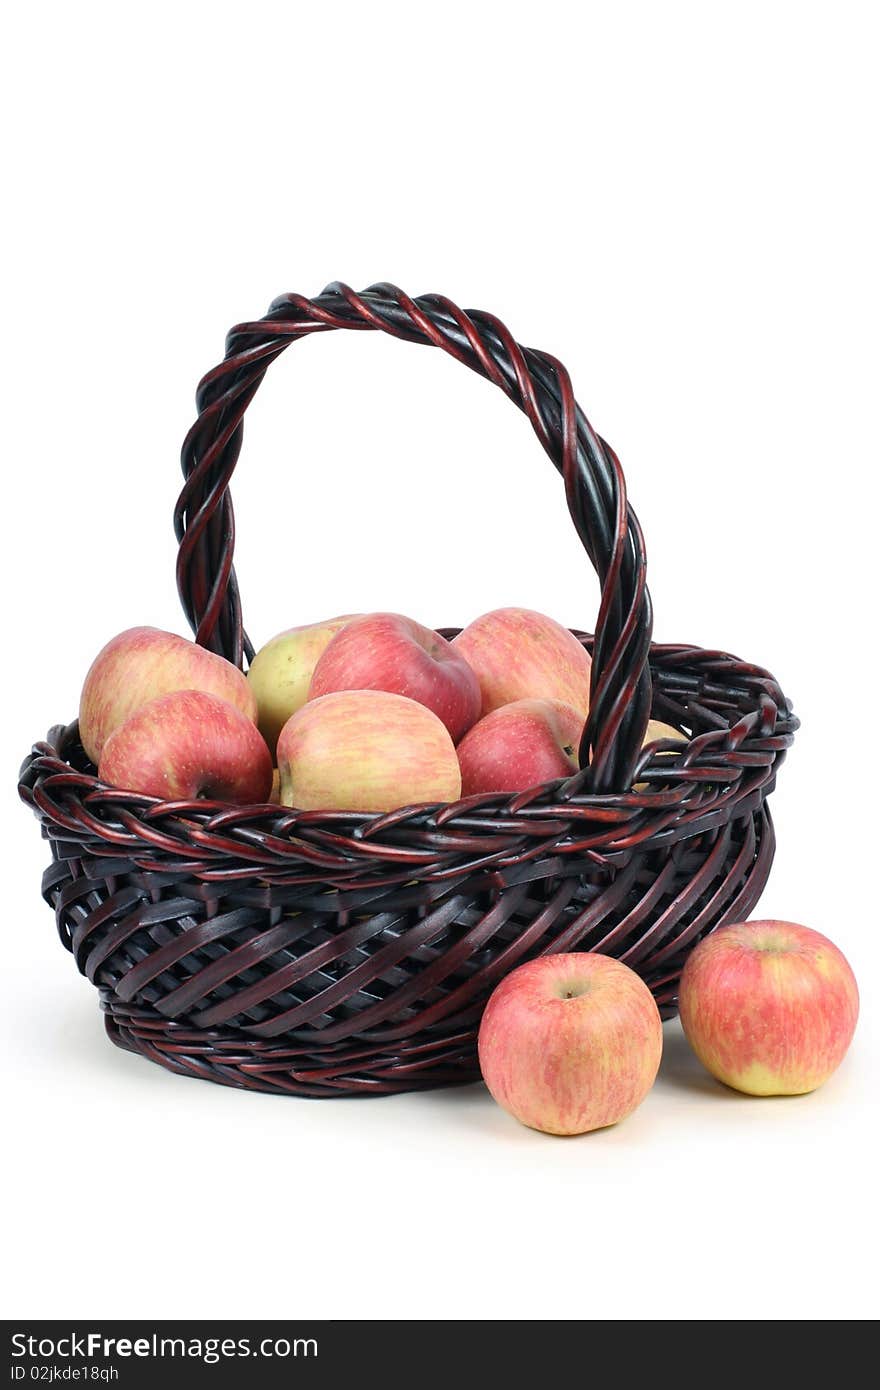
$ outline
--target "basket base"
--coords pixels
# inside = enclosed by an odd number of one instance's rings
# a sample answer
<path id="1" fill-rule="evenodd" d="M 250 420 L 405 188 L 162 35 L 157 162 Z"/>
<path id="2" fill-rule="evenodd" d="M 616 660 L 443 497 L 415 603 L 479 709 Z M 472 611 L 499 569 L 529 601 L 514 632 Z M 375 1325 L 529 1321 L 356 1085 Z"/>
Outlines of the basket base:
<path id="1" fill-rule="evenodd" d="M 125 1002 L 106 985 L 99 990 L 107 1034 L 115 1045 L 144 1057 L 174 1073 L 245 1090 L 317 1098 L 387 1095 L 472 1083 L 480 1079 L 476 1044 L 478 1024 L 470 1018 L 461 1030 L 436 1038 L 416 1029 L 410 1039 L 380 1042 L 367 1036 L 323 1048 L 314 1033 L 312 1046 L 294 1039 L 264 1039 L 233 1027 L 204 1028 L 170 1020 L 146 1003 Z M 759 850 L 735 898 L 709 927 L 748 917 L 760 897 L 772 863 L 774 844 L 772 824 L 765 804 L 756 814 L 754 824 L 760 825 Z M 669 968 L 648 981 L 664 1021 L 677 1013 L 677 985 L 683 958 L 670 961 Z"/>
<path id="2" fill-rule="evenodd" d="M 428 1043 L 415 1043 L 381 1055 L 365 1046 L 343 1048 L 335 1055 L 314 1056 L 305 1049 L 258 1040 L 236 1030 L 201 1030 L 174 1023 L 152 1011 L 125 1004 L 108 991 L 100 991 L 107 1035 L 120 1048 L 140 1055 L 177 1074 L 260 1092 L 318 1098 L 391 1094 L 471 1083 L 481 1079 L 476 1054 L 476 1030 Z"/>

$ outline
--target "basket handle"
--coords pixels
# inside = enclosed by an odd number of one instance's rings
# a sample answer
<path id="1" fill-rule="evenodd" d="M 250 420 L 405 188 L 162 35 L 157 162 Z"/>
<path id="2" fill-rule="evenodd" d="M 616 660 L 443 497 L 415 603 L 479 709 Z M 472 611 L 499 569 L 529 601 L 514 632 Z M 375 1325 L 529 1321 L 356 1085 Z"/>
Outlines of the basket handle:
<path id="1" fill-rule="evenodd" d="M 603 586 L 593 649 L 590 714 L 580 749 L 581 773 L 565 786 L 566 796 L 581 790 L 604 794 L 628 791 L 650 713 L 651 681 L 648 663 L 652 626 L 643 537 L 636 517 L 628 504 L 624 476 L 615 452 L 595 433 L 576 402 L 567 370 L 550 354 L 520 346 L 497 318 L 483 311 L 463 311 L 442 295 L 426 295 L 414 300 L 392 285 L 380 282 L 359 294 L 337 281 L 312 300 L 292 293 L 278 297 L 263 320 L 239 324 L 228 333 L 224 360 L 201 380 L 196 396 L 198 415 L 183 444 L 181 460 L 185 481 L 173 515 L 178 542 L 177 580 L 182 606 L 198 642 L 240 666 L 254 651 L 243 627 L 240 597 L 233 563 L 234 517 L 228 485 L 242 446 L 244 414 L 272 360 L 298 339 L 334 329 L 379 330 L 410 342 L 438 347 L 500 388 L 526 414 L 547 454 L 563 477 L 567 502 L 575 526 Z"/>

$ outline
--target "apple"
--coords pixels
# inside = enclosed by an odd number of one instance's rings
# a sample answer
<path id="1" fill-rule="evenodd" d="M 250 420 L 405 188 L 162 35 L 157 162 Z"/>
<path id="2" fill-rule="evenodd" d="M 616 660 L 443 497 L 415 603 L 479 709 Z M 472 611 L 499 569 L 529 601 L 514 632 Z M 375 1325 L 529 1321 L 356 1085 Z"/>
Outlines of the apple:
<path id="1" fill-rule="evenodd" d="M 466 660 L 476 674 L 481 689 L 481 712 L 483 716 L 504 705 L 524 699 L 551 699 L 572 707 L 586 719 L 589 706 L 591 659 L 576 637 L 550 617 L 527 609 L 510 607 L 492 611 L 476 619 L 455 638 L 452 645 Z"/>
<path id="2" fill-rule="evenodd" d="M 317 661 L 331 640 L 354 615 L 345 615 L 317 623 L 292 628 L 278 634 L 261 647 L 250 664 L 247 676 L 258 707 L 258 725 L 270 749 L 274 753 L 280 731 L 287 719 L 307 701 L 310 683 Z"/>
<path id="3" fill-rule="evenodd" d="M 156 697 L 178 690 L 201 690 L 226 700 L 253 722 L 257 719 L 257 703 L 243 673 L 223 658 L 180 636 L 150 627 L 136 627 L 118 634 L 99 653 L 87 674 L 80 701 L 79 730 L 83 747 L 93 763 L 99 764 L 104 745 L 109 736 L 141 706 Z"/>
<path id="4" fill-rule="evenodd" d="M 648 721 L 642 747 L 657 741 L 671 740 L 681 744 L 688 743 L 687 737 L 681 731 L 662 721 L 652 719 Z M 634 791 L 643 791 L 648 789 L 651 784 L 645 781 L 634 784 Z M 673 750 L 659 750 L 658 756 L 675 756 Z"/>
<path id="5" fill-rule="evenodd" d="M 287 721 L 278 739 L 281 804 L 307 810 L 319 809 L 382 812 L 413 804 L 455 801 L 460 797 L 461 779 L 455 749 L 446 727 L 432 711 L 416 701 L 397 694 L 374 690 L 356 690 L 331 693 L 311 700 Z"/>
<path id="6" fill-rule="evenodd" d="M 309 691 L 309 700 L 345 690 L 369 689 L 405 696 L 433 711 L 446 727 L 455 743 L 476 722 L 480 712 L 480 693 L 477 679 L 461 652 L 439 634 L 400 614 L 375 613 L 360 616 L 347 623 L 333 638 L 317 662 Z"/>
<path id="7" fill-rule="evenodd" d="M 484 716 L 464 737 L 457 749 L 461 771 L 463 795 L 494 792 L 513 793 L 571 775 L 578 769 L 578 750 L 584 723 L 583 715 L 560 702 L 548 700 L 519 700 L 501 707 Z"/>
<path id="8" fill-rule="evenodd" d="M 651 743 L 664 740 L 673 740 L 679 743 L 687 743 L 687 737 L 678 729 L 662 721 L 649 719 L 642 745 L 643 747 Z"/>
<path id="9" fill-rule="evenodd" d="M 105 740 L 98 769 L 99 778 L 107 784 L 167 800 L 193 800 L 204 798 L 248 805 L 268 802 L 272 784 L 272 761 L 265 743 L 254 723 L 236 707 L 217 696 L 196 690 L 176 690 L 144 703 Z"/>
<path id="10" fill-rule="evenodd" d="M 494 1099 L 523 1124 L 546 1133 L 570 1136 L 611 1125 L 628 1116 L 642 1101 L 656 1078 L 662 1051 L 662 1027 L 656 1003 L 646 985 L 630 968 L 610 957 L 592 953 L 549 954 L 523 964 L 505 977 L 490 997 L 479 1028 L 478 1049 L 482 1075 Z"/>
<path id="11" fill-rule="evenodd" d="M 680 982 L 679 1004 L 682 1027 L 695 1053 L 714 1077 L 734 1089 L 755 1096 L 804 1094 L 817 1088 L 837 1069 L 851 1042 L 858 1016 L 859 998 L 855 977 L 844 955 L 826 937 L 807 927 L 784 921 L 758 920 L 721 927 L 702 940 L 689 956 Z"/>

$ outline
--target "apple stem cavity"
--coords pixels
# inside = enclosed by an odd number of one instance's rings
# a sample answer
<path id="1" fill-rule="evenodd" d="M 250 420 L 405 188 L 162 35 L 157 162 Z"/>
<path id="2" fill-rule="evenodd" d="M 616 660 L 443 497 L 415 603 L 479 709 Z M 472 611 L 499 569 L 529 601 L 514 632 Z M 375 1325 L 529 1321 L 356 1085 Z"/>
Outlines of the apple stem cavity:
<path id="1" fill-rule="evenodd" d="M 591 987 L 589 983 L 582 983 L 584 984 L 566 986 L 561 992 L 560 997 L 564 1000 L 573 1000 L 582 997 L 591 992 Z"/>

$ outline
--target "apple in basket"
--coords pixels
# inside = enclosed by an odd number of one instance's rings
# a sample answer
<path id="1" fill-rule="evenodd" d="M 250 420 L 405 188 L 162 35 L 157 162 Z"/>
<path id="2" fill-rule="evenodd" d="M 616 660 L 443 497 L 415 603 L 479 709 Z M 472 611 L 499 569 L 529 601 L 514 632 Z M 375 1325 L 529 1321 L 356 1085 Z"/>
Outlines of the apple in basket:
<path id="1" fill-rule="evenodd" d="M 259 727 L 273 755 L 280 732 L 289 717 L 307 702 L 310 683 L 318 660 L 332 639 L 355 615 L 346 615 L 316 623 L 292 628 L 278 634 L 263 645 L 255 655 L 248 669 L 247 678 L 257 702 Z"/>
<path id="2" fill-rule="evenodd" d="M 109 736 L 141 706 L 156 697 L 180 690 L 201 690 L 225 700 L 242 712 L 252 723 L 257 720 L 257 702 L 243 673 L 223 658 L 180 636 L 150 627 L 136 627 L 118 634 L 99 653 L 87 674 L 80 701 L 79 730 L 84 749 L 94 764 L 99 764 L 104 745 Z"/>
<path id="3" fill-rule="evenodd" d="M 428 707 L 404 696 L 377 690 L 340 691 L 312 699 L 287 721 L 278 739 L 281 804 L 307 810 L 330 809 L 344 811 L 385 812 L 410 804 L 449 802 L 460 797 L 461 778 L 454 745 L 445 725 Z"/>
<path id="4" fill-rule="evenodd" d="M 254 723 L 232 704 L 206 692 L 183 689 L 163 695 L 140 706 L 104 743 L 98 768 L 99 778 L 108 784 L 168 800 L 205 798 L 241 804 L 268 803 L 272 788 L 273 768 L 268 748 Z"/>
<path id="5" fill-rule="evenodd" d="M 462 775 L 462 795 L 496 792 L 513 793 L 572 775 L 578 768 L 578 754 L 585 721 L 583 715 L 571 707 L 553 700 L 521 700 L 504 705 L 485 716 L 465 735 L 457 749 Z M 653 720 L 647 726 L 644 744 L 661 740 L 684 744 L 685 736 L 669 725 Z M 634 788 L 639 792 L 648 788 L 648 783 L 639 781 Z M 674 749 L 658 750 L 658 756 L 671 756 Z"/>
<path id="6" fill-rule="evenodd" d="M 492 611 L 476 619 L 455 638 L 452 645 L 466 660 L 476 674 L 481 689 L 481 711 L 484 716 L 496 708 L 523 699 L 550 699 L 571 706 L 586 718 L 589 706 L 591 659 L 576 637 L 552 618 L 524 608 L 509 607 Z"/>
<path id="7" fill-rule="evenodd" d="M 707 936 L 690 954 L 680 981 L 679 1002 L 682 1027 L 697 1056 L 716 1079 L 741 1092 L 760 1096 L 802 1094 L 816 1089 L 838 1068 L 849 1046 L 858 1019 L 859 997 L 854 974 L 840 950 L 822 934 L 793 922 L 758 920 L 725 926 Z"/>
<path id="8" fill-rule="evenodd" d="M 557 701 L 524 699 L 503 706 L 485 715 L 465 736 L 457 749 L 462 778 L 462 795 L 497 792 L 512 793 L 572 775 L 578 768 L 578 752 L 584 721 L 582 713 Z"/>
<path id="9" fill-rule="evenodd" d="M 662 1053 L 662 1026 L 656 1003 L 644 982 L 627 966 L 611 957 L 588 953 L 547 955 L 523 964 L 502 980 L 491 996 L 483 1014 L 478 1037 L 479 1062 L 486 1085 L 496 1102 L 526 1126 L 556 1135 L 575 1135 L 611 1125 L 628 1116 L 641 1102 L 655 1081 Z"/>
<path id="10" fill-rule="evenodd" d="M 642 747 L 652 743 L 671 743 L 683 745 L 688 742 L 686 736 L 678 729 L 662 721 L 652 719 L 648 721 Z M 655 756 L 659 759 L 676 756 L 680 753 L 680 749 L 670 748 L 660 748 L 655 751 Z M 634 790 L 638 792 L 648 790 L 652 784 L 646 781 L 641 781 L 634 784 Z"/>
<path id="11" fill-rule="evenodd" d="M 455 742 L 476 722 L 480 712 L 480 694 L 477 680 L 463 653 L 434 631 L 402 615 L 391 613 L 372 613 L 350 620 L 333 638 L 317 662 L 309 691 L 309 700 L 342 691 L 361 690 L 382 691 L 408 697 L 429 709 L 443 722 Z"/>

